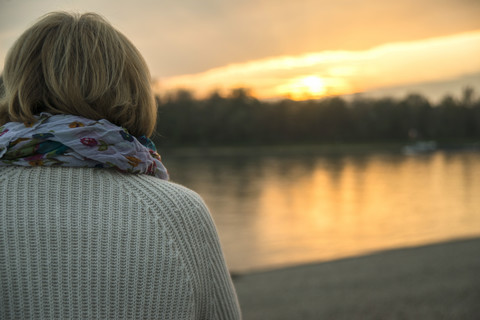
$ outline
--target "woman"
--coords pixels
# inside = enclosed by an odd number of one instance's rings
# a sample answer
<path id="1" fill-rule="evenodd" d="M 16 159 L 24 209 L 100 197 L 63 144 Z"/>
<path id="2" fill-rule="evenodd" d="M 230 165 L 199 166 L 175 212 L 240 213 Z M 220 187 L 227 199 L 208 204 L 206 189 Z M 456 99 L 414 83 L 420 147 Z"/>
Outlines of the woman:
<path id="1" fill-rule="evenodd" d="M 0 318 L 102 319 L 240 319 L 240 313 L 236 295 L 226 267 L 214 225 L 207 209 L 199 196 L 186 188 L 167 181 L 168 175 L 151 141 L 146 138 L 153 133 L 156 117 L 156 108 L 151 90 L 149 73 L 143 58 L 132 44 L 101 17 L 91 13 L 80 15 L 64 13 L 52 13 L 43 17 L 20 37 L 8 53 L 3 73 L 4 91 L 0 107 Z"/>

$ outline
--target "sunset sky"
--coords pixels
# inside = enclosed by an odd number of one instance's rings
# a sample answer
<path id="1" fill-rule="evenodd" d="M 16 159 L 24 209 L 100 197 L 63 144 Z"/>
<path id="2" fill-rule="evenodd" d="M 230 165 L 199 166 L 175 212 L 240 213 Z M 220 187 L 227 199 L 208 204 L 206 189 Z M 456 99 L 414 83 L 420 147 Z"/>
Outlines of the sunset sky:
<path id="1" fill-rule="evenodd" d="M 279 98 L 305 99 L 362 92 L 371 92 L 396 94 L 424 90 L 427 95 L 442 90 L 441 95 L 468 85 L 480 89 L 480 1 L 472 0 L 383 0 L 335 0 L 231 0 L 170 0 L 158 1 L 150 0 L 128 1 L 72 0 L 66 1 L 44 0 L 0 0 L 0 61 L 4 60 L 7 51 L 19 35 L 40 16 L 50 11 L 61 10 L 82 12 L 93 11 L 103 15 L 138 47 L 150 67 L 156 90 L 161 93 L 180 87 L 195 90 L 199 95 L 207 94 L 213 90 L 226 91 L 233 87 L 247 87 L 258 98 Z"/>

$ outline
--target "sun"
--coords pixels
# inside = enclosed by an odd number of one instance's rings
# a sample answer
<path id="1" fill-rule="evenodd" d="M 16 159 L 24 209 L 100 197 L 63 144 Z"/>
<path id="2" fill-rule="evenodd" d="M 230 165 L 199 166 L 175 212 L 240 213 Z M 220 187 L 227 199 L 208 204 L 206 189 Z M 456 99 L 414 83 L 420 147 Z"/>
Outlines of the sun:
<path id="1" fill-rule="evenodd" d="M 293 79 L 286 84 L 277 87 L 277 92 L 282 95 L 287 96 L 294 100 L 302 100 L 319 98 L 325 95 L 327 90 L 325 80 L 320 77 L 313 75 L 305 76 Z"/>
<path id="2" fill-rule="evenodd" d="M 316 76 L 309 76 L 302 79 L 301 78 L 301 83 L 304 85 L 306 90 L 311 94 L 316 96 L 325 93 L 325 83 L 323 79 Z"/>

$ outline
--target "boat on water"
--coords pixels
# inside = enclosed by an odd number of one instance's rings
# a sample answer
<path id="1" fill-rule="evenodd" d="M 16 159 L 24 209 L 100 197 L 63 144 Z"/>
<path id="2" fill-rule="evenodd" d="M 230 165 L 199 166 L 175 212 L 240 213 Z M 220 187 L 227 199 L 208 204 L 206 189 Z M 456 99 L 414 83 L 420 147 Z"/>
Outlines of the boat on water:
<path id="1" fill-rule="evenodd" d="M 437 150 L 437 143 L 434 141 L 418 141 L 413 144 L 407 145 L 402 148 L 402 152 L 407 155 L 411 155 L 425 153 L 432 152 L 436 150 Z"/>

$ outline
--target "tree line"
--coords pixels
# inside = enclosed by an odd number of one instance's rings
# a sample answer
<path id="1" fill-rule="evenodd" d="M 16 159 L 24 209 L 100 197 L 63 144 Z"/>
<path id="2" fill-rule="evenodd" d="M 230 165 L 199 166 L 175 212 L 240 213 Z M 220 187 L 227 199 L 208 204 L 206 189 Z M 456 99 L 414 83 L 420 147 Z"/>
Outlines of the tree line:
<path id="1" fill-rule="evenodd" d="M 463 97 L 459 99 L 449 96 L 434 105 L 420 94 L 411 94 L 402 99 L 386 98 L 375 99 L 358 97 L 349 100 L 339 97 L 326 98 L 321 100 L 299 101 L 285 100 L 274 102 L 265 102 L 252 97 L 246 89 L 234 89 L 227 97 L 215 92 L 205 99 L 195 99 L 190 91 L 180 90 L 163 98 L 157 97 L 158 111 L 157 130 L 153 140 L 160 146 L 184 146 L 288 144 L 377 142 L 395 142 L 414 140 L 430 140 L 445 141 L 474 140 L 480 138 L 480 99 L 474 99 L 474 92 L 472 88 L 466 88 L 463 93 Z"/>
<path id="2" fill-rule="evenodd" d="M 480 139 L 480 98 L 475 98 L 474 88 L 466 87 L 460 100 L 448 95 L 435 105 L 419 94 L 411 94 L 402 99 L 386 98 L 373 99 L 360 96 L 348 100 L 340 97 L 303 101 L 284 100 L 273 102 L 261 101 L 250 95 L 247 89 L 235 89 L 225 96 L 215 92 L 205 99 L 196 99 L 189 90 L 179 90 L 162 98 L 156 97 L 158 109 L 157 127 L 153 139 L 159 147 L 182 146 L 251 145 L 282 144 L 297 144 L 375 142 L 403 142 L 412 140 L 461 141 L 474 141 Z M 3 80 L 0 74 L 0 96 L 3 95 Z"/>

